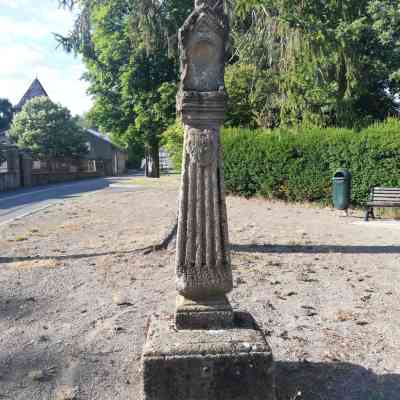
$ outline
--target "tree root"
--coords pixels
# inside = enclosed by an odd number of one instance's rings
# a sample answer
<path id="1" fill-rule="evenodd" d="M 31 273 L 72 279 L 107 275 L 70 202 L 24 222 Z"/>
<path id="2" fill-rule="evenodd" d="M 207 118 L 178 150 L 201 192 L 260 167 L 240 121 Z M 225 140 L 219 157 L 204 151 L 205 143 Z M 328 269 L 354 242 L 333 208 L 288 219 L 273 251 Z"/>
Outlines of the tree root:
<path id="1" fill-rule="evenodd" d="M 141 249 L 141 251 L 143 255 L 147 255 L 156 252 L 167 250 L 174 241 L 175 237 L 176 239 L 178 224 L 178 220 L 176 219 L 174 223 L 167 232 L 163 239 L 162 238 L 161 242 L 153 245 L 151 245 L 143 249 Z"/>

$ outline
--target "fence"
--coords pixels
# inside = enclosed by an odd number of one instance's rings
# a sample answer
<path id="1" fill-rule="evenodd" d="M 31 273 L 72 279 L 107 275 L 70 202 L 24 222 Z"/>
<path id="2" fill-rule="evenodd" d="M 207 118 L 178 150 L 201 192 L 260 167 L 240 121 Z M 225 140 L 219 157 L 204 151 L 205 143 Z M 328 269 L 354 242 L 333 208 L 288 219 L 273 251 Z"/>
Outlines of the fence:
<path id="1" fill-rule="evenodd" d="M 104 162 L 100 160 L 68 159 L 54 159 L 50 160 L 32 160 L 32 170 L 31 174 L 32 178 L 31 186 L 43 185 L 47 184 L 56 183 L 105 176 Z"/>
<path id="2" fill-rule="evenodd" d="M 21 152 L 15 147 L 10 146 L 6 147 L 0 147 L 0 192 L 16 189 L 22 187 L 29 187 L 92 178 L 101 177 L 106 175 L 106 163 L 102 160 L 70 159 L 32 159 L 28 153 Z"/>
<path id="3" fill-rule="evenodd" d="M 19 158 L 19 151 L 15 148 L 11 146 L 2 146 L 0 149 L 1 154 L 0 161 L 0 192 L 15 189 L 21 186 L 21 178 Z"/>

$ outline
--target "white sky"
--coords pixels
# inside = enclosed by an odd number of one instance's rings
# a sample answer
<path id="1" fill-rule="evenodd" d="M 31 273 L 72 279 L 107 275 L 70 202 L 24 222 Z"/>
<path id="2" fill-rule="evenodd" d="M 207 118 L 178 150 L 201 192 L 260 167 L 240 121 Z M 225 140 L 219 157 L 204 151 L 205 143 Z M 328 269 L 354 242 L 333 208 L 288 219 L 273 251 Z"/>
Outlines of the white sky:
<path id="1" fill-rule="evenodd" d="M 87 84 L 81 78 L 84 71 L 84 67 L 81 61 L 70 54 L 65 54 L 61 48 L 57 49 L 57 44 L 52 33 L 67 34 L 72 28 L 74 17 L 72 13 L 66 10 L 58 9 L 58 0 L 0 0 L 0 98 L 7 98 L 15 105 L 23 95 L 37 75 L 52 100 L 69 108 L 73 114 L 81 114 L 89 109 L 91 105 L 91 98 L 86 94 Z"/>

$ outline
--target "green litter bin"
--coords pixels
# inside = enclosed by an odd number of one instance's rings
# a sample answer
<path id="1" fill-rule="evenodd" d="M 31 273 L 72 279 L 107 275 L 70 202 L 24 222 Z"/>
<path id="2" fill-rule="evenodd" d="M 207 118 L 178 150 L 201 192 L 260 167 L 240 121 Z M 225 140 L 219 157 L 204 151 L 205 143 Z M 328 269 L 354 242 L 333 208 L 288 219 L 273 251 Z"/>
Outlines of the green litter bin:
<path id="1" fill-rule="evenodd" d="M 332 194 L 334 207 L 339 210 L 346 210 L 350 207 L 351 197 L 351 185 L 352 177 L 350 172 L 346 169 L 343 168 L 336 171 L 333 178 L 333 187 Z"/>

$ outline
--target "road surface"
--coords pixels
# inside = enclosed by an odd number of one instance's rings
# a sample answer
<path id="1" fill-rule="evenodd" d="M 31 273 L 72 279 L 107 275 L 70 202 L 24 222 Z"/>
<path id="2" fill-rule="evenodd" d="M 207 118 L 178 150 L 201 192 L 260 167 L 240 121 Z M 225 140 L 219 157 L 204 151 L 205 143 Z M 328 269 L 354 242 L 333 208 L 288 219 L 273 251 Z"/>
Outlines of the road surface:
<path id="1" fill-rule="evenodd" d="M 59 201 L 74 197 L 78 197 L 94 191 L 101 190 L 112 187 L 119 178 L 99 178 L 53 185 L 50 185 L 4 193 L 0 194 L 0 226 L 5 225 L 15 220 L 51 206 Z"/>

